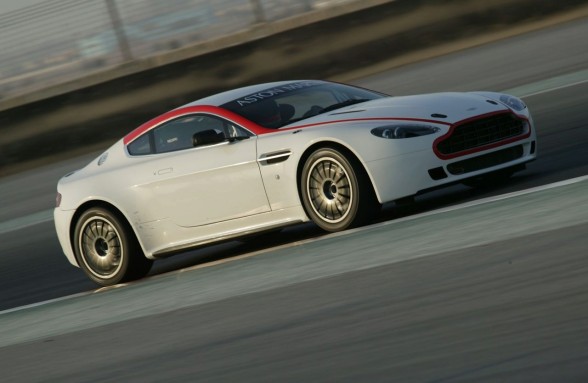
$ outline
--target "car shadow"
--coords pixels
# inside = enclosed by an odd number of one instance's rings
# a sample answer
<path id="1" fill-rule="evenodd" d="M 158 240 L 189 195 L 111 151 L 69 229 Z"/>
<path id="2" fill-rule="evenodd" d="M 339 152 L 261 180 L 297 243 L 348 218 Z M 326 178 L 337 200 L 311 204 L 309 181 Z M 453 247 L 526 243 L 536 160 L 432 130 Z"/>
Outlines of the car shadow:
<path id="1" fill-rule="evenodd" d="M 160 275 L 195 266 L 205 266 L 212 263 L 237 257 L 256 252 L 265 251 L 276 247 L 323 236 L 327 234 L 311 222 L 284 228 L 280 232 L 237 240 L 229 241 L 192 250 L 156 261 L 149 275 L 151 276 Z M 524 172 L 514 176 L 508 183 L 481 188 L 473 188 L 459 184 L 417 196 L 413 201 L 408 200 L 401 203 L 389 203 L 384 205 L 378 216 L 374 218 L 373 223 L 386 222 L 451 206 L 522 189 L 533 183 L 536 174 Z"/>

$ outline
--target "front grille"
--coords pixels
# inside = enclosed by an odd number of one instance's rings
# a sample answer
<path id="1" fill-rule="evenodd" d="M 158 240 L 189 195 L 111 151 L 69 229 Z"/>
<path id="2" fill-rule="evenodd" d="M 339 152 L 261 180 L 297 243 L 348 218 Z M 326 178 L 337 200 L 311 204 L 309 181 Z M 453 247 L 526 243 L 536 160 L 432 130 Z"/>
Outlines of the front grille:
<path id="1" fill-rule="evenodd" d="M 524 133 L 526 124 L 520 119 L 509 113 L 504 113 L 491 116 L 472 121 L 456 126 L 451 135 L 437 144 L 437 150 L 444 155 L 449 155 L 481 147 L 507 139 L 515 137 Z"/>
<path id="2" fill-rule="evenodd" d="M 524 152 L 522 145 L 515 146 L 465 160 L 460 161 L 447 165 L 447 170 L 454 175 L 459 175 L 491 167 L 509 162 L 522 157 Z"/>

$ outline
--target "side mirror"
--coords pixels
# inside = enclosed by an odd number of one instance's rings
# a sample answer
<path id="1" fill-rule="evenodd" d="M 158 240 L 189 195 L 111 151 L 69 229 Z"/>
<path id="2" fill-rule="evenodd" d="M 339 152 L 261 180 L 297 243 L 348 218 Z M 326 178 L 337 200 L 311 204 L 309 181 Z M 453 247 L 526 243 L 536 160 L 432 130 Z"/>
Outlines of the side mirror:
<path id="1" fill-rule="evenodd" d="M 229 137 L 228 140 L 228 141 L 232 143 L 233 142 L 241 141 L 247 139 L 249 139 L 249 136 L 242 135 L 242 136 Z"/>
<path id="2" fill-rule="evenodd" d="M 249 135 L 240 129 L 239 129 L 234 125 L 226 122 L 225 127 L 225 133 L 228 140 L 228 141 L 232 143 L 247 139 L 249 138 Z"/>
<path id="3" fill-rule="evenodd" d="M 225 137 L 223 133 L 217 133 L 214 129 L 211 129 L 198 132 L 193 135 L 193 145 L 194 147 L 219 143 L 225 141 Z"/>

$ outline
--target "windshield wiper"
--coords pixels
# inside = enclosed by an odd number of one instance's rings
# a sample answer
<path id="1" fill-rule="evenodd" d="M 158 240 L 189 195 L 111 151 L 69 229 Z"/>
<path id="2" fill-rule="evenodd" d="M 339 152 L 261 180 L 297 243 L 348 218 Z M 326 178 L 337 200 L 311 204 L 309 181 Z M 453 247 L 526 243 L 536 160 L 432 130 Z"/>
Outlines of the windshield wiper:
<path id="1" fill-rule="evenodd" d="M 333 104 L 327 107 L 326 107 L 320 112 L 321 114 L 327 112 L 338 109 L 344 107 L 368 101 L 372 101 L 369 99 L 351 99 L 339 103 Z"/>
<path id="2" fill-rule="evenodd" d="M 322 109 L 317 106 L 317 111 L 314 111 L 314 113 L 308 113 L 312 111 L 309 111 L 301 117 L 288 120 L 286 123 L 280 126 L 281 127 L 309 118 L 334 110 L 347 106 L 365 102 L 373 99 L 350 99 L 339 103 L 333 104 Z M 314 110 L 315 106 L 314 108 L 310 110 Z"/>

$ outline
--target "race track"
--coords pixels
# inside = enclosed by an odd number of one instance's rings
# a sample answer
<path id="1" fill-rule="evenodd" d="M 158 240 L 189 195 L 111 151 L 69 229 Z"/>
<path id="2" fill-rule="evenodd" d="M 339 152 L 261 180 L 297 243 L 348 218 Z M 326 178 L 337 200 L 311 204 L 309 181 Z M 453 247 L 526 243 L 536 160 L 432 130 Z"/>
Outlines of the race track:
<path id="1" fill-rule="evenodd" d="M 5 381 L 294 381 L 398 381 L 403 382 L 588 381 L 588 285 L 586 281 L 588 245 L 588 179 L 566 180 L 588 176 L 588 25 L 582 20 L 359 79 L 353 83 L 397 95 L 438 91 L 507 90 L 523 97 L 532 111 L 538 132 L 539 158 L 506 185 L 483 191 L 457 186 L 418 197 L 415 205 L 385 207 L 380 220 L 371 227 L 324 237 L 312 224 L 291 228 L 268 243 L 227 243 L 159 261 L 148 279 L 130 285 L 96 292 L 80 271 L 70 266 L 62 255 L 50 219 L 56 178 L 93 158 L 75 159 L 0 180 L 0 197 L 4 203 L 0 217 L 0 311 L 0 362 Z M 51 299 L 57 301 L 20 308 Z M 566 183 L 544 187 L 560 180 Z"/>

